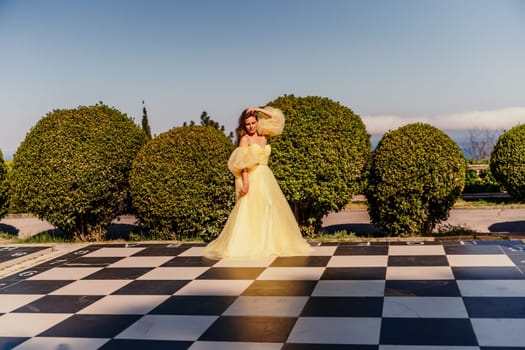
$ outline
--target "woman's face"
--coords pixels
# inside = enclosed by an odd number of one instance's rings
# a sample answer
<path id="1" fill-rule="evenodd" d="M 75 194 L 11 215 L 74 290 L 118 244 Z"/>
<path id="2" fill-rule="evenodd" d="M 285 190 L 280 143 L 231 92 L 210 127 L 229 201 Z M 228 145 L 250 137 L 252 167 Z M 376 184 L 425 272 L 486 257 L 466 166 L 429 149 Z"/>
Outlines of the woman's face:
<path id="1" fill-rule="evenodd" d="M 246 132 L 250 135 L 254 135 L 256 133 L 257 129 L 257 118 L 254 116 L 249 116 L 249 117 L 245 119 L 245 124 L 244 124 Z"/>

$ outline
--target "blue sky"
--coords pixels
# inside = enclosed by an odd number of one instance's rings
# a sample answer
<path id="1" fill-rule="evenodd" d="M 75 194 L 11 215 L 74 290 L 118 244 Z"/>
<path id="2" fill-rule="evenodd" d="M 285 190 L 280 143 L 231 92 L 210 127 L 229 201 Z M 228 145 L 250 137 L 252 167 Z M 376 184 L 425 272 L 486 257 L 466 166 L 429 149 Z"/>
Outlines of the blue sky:
<path id="1" fill-rule="evenodd" d="M 345 105 L 361 116 L 371 134 L 377 134 L 413 121 L 425 121 L 443 129 L 508 128 L 525 122 L 525 0 L 171 0 L 0 0 L 0 148 L 7 159 L 11 157 L 29 130 L 43 116 L 54 109 L 91 105 L 101 101 L 140 121 L 144 99 L 153 133 L 158 134 L 187 121 L 198 120 L 203 110 L 232 131 L 238 115 L 247 106 L 262 105 L 284 94 L 328 97 Z"/>

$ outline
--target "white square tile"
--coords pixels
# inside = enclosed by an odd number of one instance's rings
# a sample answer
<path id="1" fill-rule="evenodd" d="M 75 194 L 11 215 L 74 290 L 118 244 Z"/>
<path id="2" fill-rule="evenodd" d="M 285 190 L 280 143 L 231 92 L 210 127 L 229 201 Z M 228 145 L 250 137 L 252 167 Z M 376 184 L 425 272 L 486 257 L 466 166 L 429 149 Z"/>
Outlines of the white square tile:
<path id="1" fill-rule="evenodd" d="M 442 245 L 406 245 L 408 246 L 402 245 L 389 245 L 389 251 L 388 255 L 396 255 L 400 256 L 413 255 L 446 255 L 445 251 Z"/>
<path id="2" fill-rule="evenodd" d="M 46 295 L 32 294 L 2 294 L 0 297 L 0 313 L 7 313 L 17 309 L 20 307 L 32 302 Z"/>
<path id="3" fill-rule="evenodd" d="M 180 254 L 177 256 L 202 256 L 205 247 L 191 247 Z"/>
<path id="4" fill-rule="evenodd" d="M 525 348 L 525 338 L 523 334 L 525 330 L 525 319 L 471 319 L 472 325 L 480 346 L 508 347 Z"/>
<path id="5" fill-rule="evenodd" d="M 121 268 L 126 267 L 157 267 L 172 259 L 172 256 L 134 256 L 132 257 L 127 257 L 120 260 L 108 266 L 112 268 L 117 267 Z"/>
<path id="6" fill-rule="evenodd" d="M 343 297 L 347 296 L 358 297 L 362 296 L 365 297 L 380 297 L 384 296 L 385 280 L 319 280 L 311 296 L 326 296 L 324 297 L 332 296 L 336 297 L 339 296 Z"/>
<path id="7" fill-rule="evenodd" d="M 379 343 L 380 329 L 381 318 L 369 318 L 361 317 L 357 318 L 335 317 L 300 317 L 297 321 L 288 338 L 287 342 L 292 343 L 314 343 L 337 344 L 366 344 L 375 345 Z"/>
<path id="8" fill-rule="evenodd" d="M 49 313 L 10 313 L 0 316 L 0 336 L 11 337 L 32 337 L 61 322 L 71 316 L 73 314 Z"/>
<path id="9" fill-rule="evenodd" d="M 209 269 L 209 267 L 158 267 L 146 273 L 138 278 L 140 280 L 191 280 L 196 278 Z"/>
<path id="10" fill-rule="evenodd" d="M 145 249 L 146 248 L 140 247 L 104 247 L 83 256 L 85 257 L 125 257 L 133 255 Z"/>
<path id="11" fill-rule="evenodd" d="M 448 266 L 418 266 L 416 267 L 412 266 L 407 267 L 387 267 L 386 279 L 391 280 L 453 280 L 454 278 L 451 268 Z"/>
<path id="12" fill-rule="evenodd" d="M 210 295 L 233 296 L 240 296 L 253 281 L 251 280 L 195 280 L 190 282 L 176 292 L 175 295 Z"/>
<path id="13" fill-rule="evenodd" d="M 114 338 L 121 339 L 143 339 L 170 340 L 193 341 L 197 340 L 202 334 L 219 316 L 189 316 L 167 315 L 146 315 L 140 319 Z"/>
<path id="14" fill-rule="evenodd" d="M 383 305 L 383 317 L 418 318 L 468 318 L 467 312 L 461 297 L 385 297 Z"/>
<path id="15" fill-rule="evenodd" d="M 260 280 L 318 280 L 324 272 L 325 268 L 323 267 L 269 267 L 260 274 L 257 279 Z"/>
<path id="16" fill-rule="evenodd" d="M 73 338 L 51 337 L 35 337 L 28 340 L 13 349 L 20 350 L 44 350 L 48 349 L 67 350 L 71 349 L 78 350 L 94 350 L 98 349 L 111 339 L 107 338 Z"/>
<path id="17" fill-rule="evenodd" d="M 295 317 L 299 315 L 307 301 L 308 297 L 269 296 L 268 296 L 241 296 L 225 311 L 223 315 L 236 316 L 264 316 L 287 317 Z"/>
<path id="18" fill-rule="evenodd" d="M 215 342 L 201 341 L 197 341 L 192 344 L 187 350 L 280 350 L 284 344 L 281 343 L 265 343 L 243 342 Z"/>
<path id="19" fill-rule="evenodd" d="M 330 260 L 327 265 L 327 267 L 386 267 L 388 263 L 388 256 L 384 255 L 374 255 L 364 256 L 356 255 L 354 256 L 332 256 Z"/>
<path id="20" fill-rule="evenodd" d="M 226 258 L 221 260 L 216 263 L 213 267 L 266 267 L 270 266 L 275 259 L 275 257 L 266 257 L 268 258 L 245 259 L 238 259 Z"/>
<path id="21" fill-rule="evenodd" d="M 78 314 L 131 314 L 138 315 L 147 313 L 170 297 L 166 295 L 108 295 L 78 312 Z"/>
<path id="22" fill-rule="evenodd" d="M 302 254 L 302 256 L 332 256 L 337 248 L 337 246 L 317 246 L 315 245 L 311 247 L 313 247 L 313 251 L 306 254 Z"/>
<path id="23" fill-rule="evenodd" d="M 457 283 L 462 296 L 467 297 L 477 296 L 490 297 L 521 297 L 525 296 L 525 280 L 457 280 Z"/>
<path id="24" fill-rule="evenodd" d="M 126 285 L 133 281 L 129 280 L 79 280 L 69 284 L 50 293 L 50 295 L 106 295 L 110 294 Z"/>
<path id="25" fill-rule="evenodd" d="M 27 280 L 78 280 L 90 275 L 102 269 L 102 267 L 70 267 L 66 268 L 59 267 L 53 268 L 31 277 Z"/>
<path id="26" fill-rule="evenodd" d="M 473 267 L 492 266 L 514 267 L 514 264 L 507 255 L 503 254 L 499 255 L 493 254 L 486 255 L 448 255 L 447 257 L 450 266 Z"/>

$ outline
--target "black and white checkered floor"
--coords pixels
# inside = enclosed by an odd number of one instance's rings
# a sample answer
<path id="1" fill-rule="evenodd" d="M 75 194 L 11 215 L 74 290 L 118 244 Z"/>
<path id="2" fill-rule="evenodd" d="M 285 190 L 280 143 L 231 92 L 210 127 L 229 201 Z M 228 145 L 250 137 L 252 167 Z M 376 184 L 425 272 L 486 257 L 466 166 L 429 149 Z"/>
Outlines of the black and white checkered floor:
<path id="1" fill-rule="evenodd" d="M 521 241 L 450 242 L 400 243 L 330 243 L 317 246 L 311 255 L 250 260 L 207 260 L 201 257 L 203 246 L 196 244 L 91 245 L 0 280 L 0 349 L 150 349 L 249 350 L 414 349 L 423 350 L 525 349 L 525 244 Z"/>

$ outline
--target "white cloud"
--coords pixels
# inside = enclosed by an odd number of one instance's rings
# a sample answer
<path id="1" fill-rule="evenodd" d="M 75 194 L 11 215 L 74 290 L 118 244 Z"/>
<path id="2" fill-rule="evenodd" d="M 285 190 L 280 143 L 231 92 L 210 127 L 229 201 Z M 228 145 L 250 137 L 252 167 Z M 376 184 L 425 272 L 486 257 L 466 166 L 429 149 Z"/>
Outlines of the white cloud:
<path id="1" fill-rule="evenodd" d="M 381 134 L 410 123 L 421 122 L 430 124 L 442 130 L 468 130 L 479 129 L 494 130 L 509 129 L 519 124 L 525 123 L 525 107 L 510 107 L 496 110 L 476 111 L 472 111 L 429 117 L 405 117 L 394 115 L 367 115 L 361 117 L 370 134 Z"/>

